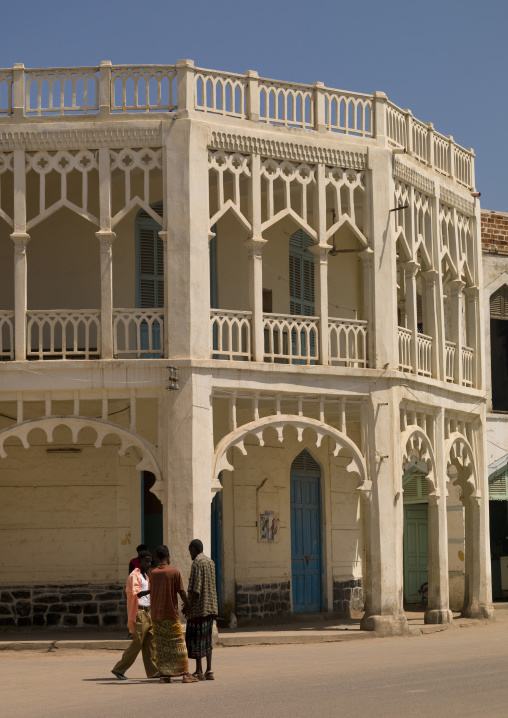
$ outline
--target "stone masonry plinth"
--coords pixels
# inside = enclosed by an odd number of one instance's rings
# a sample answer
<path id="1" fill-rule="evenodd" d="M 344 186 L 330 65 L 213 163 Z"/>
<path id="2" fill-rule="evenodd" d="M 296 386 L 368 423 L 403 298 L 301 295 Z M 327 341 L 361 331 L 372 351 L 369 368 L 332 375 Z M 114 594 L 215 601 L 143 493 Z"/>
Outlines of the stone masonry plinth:
<path id="1" fill-rule="evenodd" d="M 362 579 L 350 579 L 352 580 L 340 581 L 334 580 L 333 593 L 333 611 L 339 613 L 344 617 L 351 618 L 351 611 L 363 611 L 363 596 Z"/>
<path id="2" fill-rule="evenodd" d="M 236 583 L 236 611 L 238 619 L 263 619 L 291 612 L 290 591 L 290 581 L 284 581 L 282 582 L 259 584 Z"/>
<path id="3" fill-rule="evenodd" d="M 88 584 L 52 585 L 5 587 L 0 588 L 0 631 L 18 628 L 75 628 L 120 627 L 126 624 L 126 598 L 124 585 L 115 584 L 99 585 Z"/>

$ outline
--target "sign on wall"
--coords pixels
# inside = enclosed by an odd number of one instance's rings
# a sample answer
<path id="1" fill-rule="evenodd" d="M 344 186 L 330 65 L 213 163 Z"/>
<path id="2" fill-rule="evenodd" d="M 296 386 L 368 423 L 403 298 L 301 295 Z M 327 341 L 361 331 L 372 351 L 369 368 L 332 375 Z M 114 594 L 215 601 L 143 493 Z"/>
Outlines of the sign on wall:
<path id="1" fill-rule="evenodd" d="M 271 543 L 279 541 L 280 516 L 279 511 L 279 493 L 276 487 L 274 487 L 270 479 L 265 479 L 257 490 L 257 510 L 258 542 Z"/>

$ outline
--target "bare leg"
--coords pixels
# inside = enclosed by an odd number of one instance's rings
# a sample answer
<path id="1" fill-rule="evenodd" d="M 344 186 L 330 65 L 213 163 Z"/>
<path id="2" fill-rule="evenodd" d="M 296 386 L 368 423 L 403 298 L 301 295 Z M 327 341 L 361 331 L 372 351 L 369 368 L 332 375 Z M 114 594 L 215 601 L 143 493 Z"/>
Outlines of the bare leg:
<path id="1" fill-rule="evenodd" d="M 201 657 L 197 658 L 196 659 L 196 673 L 201 674 L 202 672 L 202 661 Z"/>
<path id="2" fill-rule="evenodd" d="M 207 672 L 211 671 L 212 669 L 212 650 L 214 649 L 210 649 L 210 650 L 206 657 L 206 668 Z"/>

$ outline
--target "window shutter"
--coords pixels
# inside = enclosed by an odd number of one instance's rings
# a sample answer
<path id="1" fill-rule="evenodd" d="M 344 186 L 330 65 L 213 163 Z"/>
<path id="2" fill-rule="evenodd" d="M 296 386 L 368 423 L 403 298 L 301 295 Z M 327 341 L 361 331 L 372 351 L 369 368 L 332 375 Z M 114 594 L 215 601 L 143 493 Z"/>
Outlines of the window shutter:
<path id="1" fill-rule="evenodd" d="M 307 248 L 313 244 L 312 240 L 303 230 L 299 230 L 291 236 L 289 246 L 290 304 L 290 313 L 294 315 L 313 316 L 315 311 L 314 304 L 314 258 Z"/>
<path id="2" fill-rule="evenodd" d="M 491 296 L 490 303 L 490 317 L 498 319 L 504 319 L 508 320 L 508 287 L 503 286 Z"/>
<path id="3" fill-rule="evenodd" d="M 138 278 L 140 308 L 164 308 L 164 264 L 163 241 L 157 236 L 161 228 L 151 220 L 145 220 L 139 228 L 139 261 Z"/>

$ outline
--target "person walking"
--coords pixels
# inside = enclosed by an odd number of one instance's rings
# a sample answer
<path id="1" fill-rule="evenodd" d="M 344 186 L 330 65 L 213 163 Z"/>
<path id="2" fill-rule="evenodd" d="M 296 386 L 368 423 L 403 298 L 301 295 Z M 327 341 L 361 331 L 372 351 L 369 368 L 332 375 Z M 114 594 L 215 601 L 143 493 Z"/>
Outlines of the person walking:
<path id="1" fill-rule="evenodd" d="M 132 634 L 132 639 L 130 644 L 124 652 L 121 658 L 113 668 L 112 673 L 120 680 L 127 680 L 125 673 L 132 665 L 141 650 L 143 659 L 145 671 L 148 678 L 158 677 L 158 670 L 155 658 L 154 638 L 150 612 L 150 581 L 147 573 L 152 561 L 152 557 L 149 551 L 141 551 L 138 556 L 139 562 L 139 568 L 135 568 L 129 575 L 126 586 L 127 600 L 128 626 L 129 630 Z"/>
<path id="2" fill-rule="evenodd" d="M 212 671 L 212 642 L 213 622 L 218 614 L 218 609 L 216 587 L 215 566 L 214 562 L 203 554 L 203 543 L 198 539 L 193 539 L 189 546 L 189 552 L 193 561 L 188 586 L 188 604 L 183 608 L 187 619 L 185 639 L 189 658 L 194 658 L 196 662 L 196 670 L 193 675 L 199 680 L 214 680 L 214 675 Z M 202 662 L 202 657 L 206 657 L 206 671 L 203 675 Z"/>
<path id="3" fill-rule="evenodd" d="M 129 563 L 129 575 L 135 568 L 139 568 L 139 557 L 140 553 L 144 551 L 148 551 L 148 546 L 144 544 L 139 544 L 136 549 L 137 553 L 137 556 L 131 559 Z"/>
<path id="4" fill-rule="evenodd" d="M 179 616 L 178 603 L 178 594 L 186 606 L 188 602 L 180 572 L 170 565 L 170 557 L 168 547 L 163 545 L 156 548 L 156 556 L 159 561 L 158 566 L 151 571 L 151 612 L 154 631 L 158 668 L 161 683 L 171 683 L 173 677 L 182 676 L 182 683 L 192 683 L 197 682 L 197 678 L 189 674 L 188 655 Z"/>

